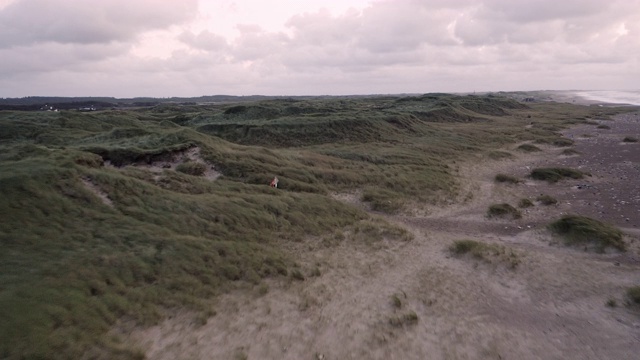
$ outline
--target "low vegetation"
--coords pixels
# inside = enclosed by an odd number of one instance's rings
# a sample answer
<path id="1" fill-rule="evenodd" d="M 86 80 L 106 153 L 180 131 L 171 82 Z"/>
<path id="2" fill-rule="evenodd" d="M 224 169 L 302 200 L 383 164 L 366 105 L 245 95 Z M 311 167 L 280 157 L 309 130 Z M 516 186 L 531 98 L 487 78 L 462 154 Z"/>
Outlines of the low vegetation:
<path id="1" fill-rule="evenodd" d="M 258 293 L 269 290 L 261 285 L 263 278 L 280 277 L 302 280 L 305 276 L 285 250 L 289 243 L 318 238 L 319 245 L 335 246 L 344 241 L 407 241 L 412 237 L 406 230 L 383 223 L 360 208 L 333 199 L 328 193 L 362 190 L 362 198 L 375 211 L 394 213 L 419 204 L 440 204 L 456 198 L 461 185 L 452 164 L 478 154 L 506 155 L 499 150 L 517 143 L 556 140 L 567 121 L 593 114 L 594 109 L 570 104 L 524 104 L 499 96 L 457 96 L 440 94 L 405 97 L 292 98 L 209 105 L 167 103 L 156 106 L 86 112 L 0 111 L 0 270 L 0 353 L 3 358 L 97 358 L 120 359 L 143 357 L 139 349 L 132 348 L 112 329 L 119 320 L 141 327 L 157 324 L 175 311 L 200 312 L 202 321 L 215 312 L 215 297 L 235 287 L 256 287 Z M 182 161 L 175 167 L 152 171 L 148 165 L 177 161 L 193 150 L 199 150 L 199 161 Z M 201 175 L 213 166 L 222 175 L 214 182 Z M 537 117 L 535 126 L 526 129 L 527 120 L 523 113 Z M 280 179 L 277 190 L 267 185 L 275 175 Z M 613 114 L 623 109 L 608 108 L 596 110 Z M 400 322 L 414 321 L 412 315 Z"/>
<path id="2" fill-rule="evenodd" d="M 638 138 L 630 136 L 628 136 L 623 139 L 623 142 L 632 143 L 637 143 L 639 141 Z"/>
<path id="3" fill-rule="evenodd" d="M 206 172 L 207 168 L 206 164 L 199 162 L 192 161 L 188 161 L 180 164 L 176 167 L 176 171 L 195 176 L 201 176 Z"/>
<path id="4" fill-rule="evenodd" d="M 503 203 L 499 204 L 494 204 L 489 207 L 487 214 L 487 216 L 491 218 L 500 217 L 510 217 L 513 219 L 519 219 L 523 216 L 520 211 L 511 205 L 507 203 Z"/>
<path id="5" fill-rule="evenodd" d="M 633 286 L 628 289 L 626 293 L 628 299 L 631 305 L 640 305 L 640 286 Z"/>
<path id="6" fill-rule="evenodd" d="M 549 183 L 554 183 L 566 178 L 575 179 L 581 179 L 587 174 L 579 170 L 568 168 L 559 167 L 557 168 L 538 168 L 531 170 L 530 177 L 536 180 L 548 181 Z"/>
<path id="7" fill-rule="evenodd" d="M 409 326 L 413 325 L 417 323 L 419 319 L 417 314 L 413 310 L 408 312 L 400 315 L 394 316 L 389 319 L 389 322 L 392 326 L 397 327 Z"/>
<path id="8" fill-rule="evenodd" d="M 519 146 L 516 149 L 522 152 L 530 153 L 533 152 L 538 152 L 542 151 L 540 148 L 534 145 L 530 144 L 523 144 Z"/>
<path id="9" fill-rule="evenodd" d="M 580 153 L 580 152 L 572 148 L 567 148 L 569 149 L 564 149 L 561 153 L 561 155 L 568 156 L 579 155 Z"/>
<path id="10" fill-rule="evenodd" d="M 494 160 L 498 160 L 511 159 L 514 157 L 511 153 L 505 151 L 493 150 L 495 151 L 491 151 L 487 154 L 490 159 Z"/>
<path id="11" fill-rule="evenodd" d="M 618 228 L 591 218 L 577 215 L 566 215 L 560 219 L 551 223 L 548 228 L 554 233 L 562 237 L 567 245 L 584 246 L 588 249 L 592 248 L 599 252 L 603 252 L 610 248 L 621 251 L 626 251 L 627 245 L 623 239 L 623 234 Z"/>
<path id="12" fill-rule="evenodd" d="M 509 175 L 503 174 L 497 174 L 495 177 L 495 181 L 501 183 L 506 183 L 517 184 L 521 181 L 517 178 Z"/>
<path id="13" fill-rule="evenodd" d="M 454 255 L 458 256 L 469 255 L 474 258 L 490 264 L 493 263 L 501 263 L 512 269 L 516 268 L 521 262 L 519 255 L 511 249 L 502 245 L 494 244 L 489 244 L 473 240 L 457 240 L 449 247 L 449 251 Z"/>
<path id="14" fill-rule="evenodd" d="M 558 203 L 558 200 L 555 198 L 549 195 L 545 194 L 542 194 L 537 197 L 536 196 L 536 201 L 540 202 L 541 204 L 546 206 L 555 205 Z"/>
<path id="15" fill-rule="evenodd" d="M 518 206 L 520 208 L 527 208 L 535 206 L 533 202 L 529 199 L 528 198 L 524 198 L 519 201 Z"/>
<path id="16" fill-rule="evenodd" d="M 598 129 L 610 130 L 611 128 L 611 127 L 607 125 L 601 124 L 602 125 L 598 125 L 597 128 Z"/>

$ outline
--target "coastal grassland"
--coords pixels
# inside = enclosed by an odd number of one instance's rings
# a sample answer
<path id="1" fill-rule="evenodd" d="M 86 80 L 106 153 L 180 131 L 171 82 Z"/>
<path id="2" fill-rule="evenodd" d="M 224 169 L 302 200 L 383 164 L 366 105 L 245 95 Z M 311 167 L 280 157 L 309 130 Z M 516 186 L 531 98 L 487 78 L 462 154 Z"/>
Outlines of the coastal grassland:
<path id="1" fill-rule="evenodd" d="M 519 142 L 559 138 L 558 130 L 569 124 L 569 120 L 591 114 L 595 109 L 562 104 L 527 106 L 495 96 L 456 96 L 435 94 L 413 97 L 355 98 L 302 100 L 273 100 L 239 105 L 163 106 L 125 111 L 0 112 L 0 273 L 0 353 L 3 358 L 141 358 L 141 351 L 124 345 L 122 337 L 106 335 L 120 318 L 144 326 L 157 323 L 173 312 L 185 309 L 207 315 L 215 314 L 214 297 L 230 288 L 259 284 L 264 277 L 292 276 L 295 261 L 286 251 L 286 244 L 308 238 L 319 238 L 341 229 L 353 232 L 366 242 L 389 236 L 404 240 L 408 235 L 357 208 L 334 200 L 329 193 L 359 189 L 375 211 L 400 212 L 409 205 L 455 198 L 458 188 L 457 165 Z M 198 162 L 182 161 L 179 168 L 150 170 L 144 166 L 173 161 L 193 150 L 199 150 Z M 213 182 L 202 176 L 202 163 L 223 175 Z M 278 190 L 266 186 L 275 175 L 280 179 Z M 535 119 L 533 128 L 523 126 Z"/>

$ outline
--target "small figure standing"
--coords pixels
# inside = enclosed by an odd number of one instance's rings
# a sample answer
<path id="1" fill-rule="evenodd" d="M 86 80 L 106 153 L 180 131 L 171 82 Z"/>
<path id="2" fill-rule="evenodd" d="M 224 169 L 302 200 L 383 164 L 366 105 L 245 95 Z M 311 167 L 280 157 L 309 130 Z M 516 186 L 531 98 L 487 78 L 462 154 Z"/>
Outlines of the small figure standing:
<path id="1" fill-rule="evenodd" d="M 275 178 L 271 181 L 270 186 L 270 187 L 277 188 L 278 186 L 278 181 L 279 181 L 277 177 L 273 177 Z"/>

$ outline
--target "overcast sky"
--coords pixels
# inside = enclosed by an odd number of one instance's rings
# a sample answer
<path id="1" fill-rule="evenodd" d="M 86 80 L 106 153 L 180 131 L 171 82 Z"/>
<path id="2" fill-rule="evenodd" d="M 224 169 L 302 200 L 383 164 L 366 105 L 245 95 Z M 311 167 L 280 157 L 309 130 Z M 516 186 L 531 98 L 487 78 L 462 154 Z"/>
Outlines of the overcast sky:
<path id="1" fill-rule="evenodd" d="M 51 96 L 185 97 L 220 94 L 243 95 L 320 95 L 488 91 L 589 89 L 626 90 L 640 89 L 640 0 L 212 0 L 0 0 L 0 97 Z"/>

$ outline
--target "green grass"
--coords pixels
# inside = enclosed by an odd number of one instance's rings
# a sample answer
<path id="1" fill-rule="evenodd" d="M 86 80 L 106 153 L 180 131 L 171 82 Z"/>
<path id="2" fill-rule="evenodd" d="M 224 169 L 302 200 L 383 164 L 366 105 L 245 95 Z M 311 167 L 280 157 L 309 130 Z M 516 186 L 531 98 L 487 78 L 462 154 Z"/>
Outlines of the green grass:
<path id="1" fill-rule="evenodd" d="M 449 247 L 449 251 L 454 255 L 461 256 L 469 254 L 474 258 L 490 264 L 495 263 L 500 263 L 505 264 L 508 268 L 515 269 L 521 262 L 520 256 L 511 249 L 501 245 L 495 244 L 489 244 L 473 240 L 457 240 Z"/>
<path id="2" fill-rule="evenodd" d="M 531 170 L 530 177 L 536 180 L 548 181 L 549 183 L 554 183 L 566 178 L 577 179 L 581 179 L 587 174 L 579 170 L 568 168 L 538 168 Z"/>
<path id="3" fill-rule="evenodd" d="M 575 215 L 567 215 L 549 225 L 549 229 L 554 233 L 561 236 L 568 245 L 583 245 L 588 248 L 591 247 L 600 252 L 604 252 L 606 249 L 611 248 L 621 251 L 626 251 L 627 245 L 623 239 L 623 233 L 617 228 L 611 225 L 587 217 Z"/>
<path id="4" fill-rule="evenodd" d="M 284 250 L 289 243 L 314 238 L 322 245 L 337 246 L 343 241 L 356 241 L 374 245 L 383 241 L 409 241 L 412 235 L 404 229 L 383 222 L 356 207 L 336 201 L 329 193 L 362 190 L 363 198 L 374 210 L 393 214 L 425 204 L 442 204 L 456 199 L 461 185 L 453 164 L 479 154 L 505 155 L 500 150 L 517 143 L 557 138 L 569 120 L 604 111 L 612 115 L 622 109 L 595 109 L 567 104 L 533 104 L 529 107 L 500 96 L 460 96 L 430 94 L 409 98 L 389 97 L 259 101 L 219 105 L 165 105 L 151 108 L 90 112 L 62 111 L 57 113 L 0 111 L 0 269 L 0 354 L 5 358 L 106 358 L 119 359 L 142 357 L 141 350 L 123 345 L 126 339 L 108 335 L 119 319 L 140 327 L 156 324 L 181 309 L 201 314 L 202 321 L 215 311 L 215 297 L 235 287 L 259 287 L 265 277 L 305 277 Z M 198 146 L 203 163 L 188 162 L 157 173 L 138 166 L 176 159 Z M 214 182 L 201 176 L 205 163 L 223 174 Z M 84 181 L 108 196 L 110 203 L 103 202 Z M 526 130 L 526 115 L 536 116 L 536 127 Z M 267 187 L 274 175 L 281 179 L 278 190 Z"/>
<path id="5" fill-rule="evenodd" d="M 511 205 L 506 203 L 502 203 L 500 204 L 496 204 L 490 205 L 487 214 L 488 218 L 503 217 L 510 217 L 513 219 L 520 219 L 522 216 L 521 212 L 515 208 Z"/>

